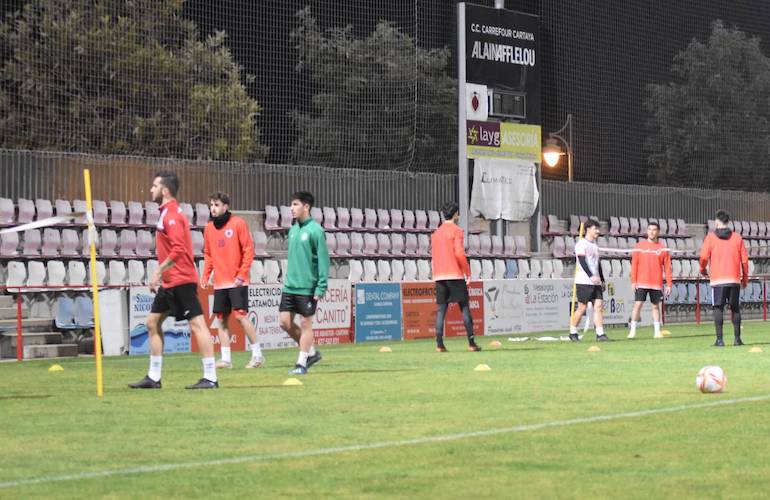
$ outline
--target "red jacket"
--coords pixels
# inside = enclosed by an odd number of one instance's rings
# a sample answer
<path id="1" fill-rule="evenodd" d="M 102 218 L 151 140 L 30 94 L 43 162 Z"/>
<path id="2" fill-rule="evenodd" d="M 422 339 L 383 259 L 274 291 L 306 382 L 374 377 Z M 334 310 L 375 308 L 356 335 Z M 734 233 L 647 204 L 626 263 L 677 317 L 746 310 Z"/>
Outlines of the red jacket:
<path id="1" fill-rule="evenodd" d="M 470 268 L 465 254 L 463 230 L 454 223 L 444 223 L 431 235 L 432 273 L 434 281 L 456 279 L 464 279 L 470 276 Z"/>
<path id="2" fill-rule="evenodd" d="M 160 216 L 156 228 L 156 246 L 158 263 L 162 264 L 165 260 L 170 259 L 174 261 L 174 265 L 162 274 L 162 288 L 170 288 L 189 283 L 198 284 L 198 275 L 193 260 L 193 251 L 189 223 L 176 200 L 172 200 L 160 206 Z"/>
<path id="3" fill-rule="evenodd" d="M 722 228 L 708 234 L 705 239 L 700 254 L 700 263 L 701 273 L 705 272 L 707 264 L 711 286 L 747 283 L 748 277 L 748 255 L 741 236 L 726 228 Z"/>
<path id="4" fill-rule="evenodd" d="M 221 229 L 216 228 L 213 221 L 209 221 L 204 230 L 204 257 L 205 265 L 202 280 L 207 283 L 213 270 L 214 276 L 214 288 L 219 290 L 236 287 L 235 278 L 240 278 L 244 284 L 248 284 L 250 268 L 254 257 L 254 251 L 252 239 L 248 226 L 242 218 L 232 215 Z"/>
<path id="5" fill-rule="evenodd" d="M 635 249 L 641 251 L 633 252 L 632 256 L 631 282 L 639 288 L 661 290 L 663 281 L 663 271 L 665 271 L 667 286 L 672 287 L 671 253 L 666 250 L 666 246 L 659 242 L 654 243 L 646 239 L 636 244 Z"/>

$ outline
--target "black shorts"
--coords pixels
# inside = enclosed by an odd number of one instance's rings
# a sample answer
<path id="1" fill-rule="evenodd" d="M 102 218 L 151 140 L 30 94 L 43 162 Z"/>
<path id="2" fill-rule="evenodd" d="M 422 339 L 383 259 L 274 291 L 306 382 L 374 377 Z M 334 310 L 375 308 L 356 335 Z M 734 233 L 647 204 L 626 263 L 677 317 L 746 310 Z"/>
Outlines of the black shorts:
<path id="1" fill-rule="evenodd" d="M 214 294 L 213 313 L 218 314 L 225 314 L 235 310 L 239 310 L 248 311 L 248 286 L 241 286 L 232 288 L 215 290 Z"/>
<path id="2" fill-rule="evenodd" d="M 726 304 L 730 305 L 730 310 L 736 312 L 740 310 L 740 285 L 736 284 L 732 284 L 728 285 L 720 285 L 712 287 L 712 306 L 721 308 Z"/>
<path id="3" fill-rule="evenodd" d="M 598 285 L 576 284 L 576 291 L 577 301 L 582 304 L 586 304 L 593 301 L 597 299 L 602 300 L 603 296 L 602 286 Z"/>
<path id="4" fill-rule="evenodd" d="M 281 297 L 281 301 L 279 307 L 279 311 L 284 312 L 291 312 L 299 314 L 305 317 L 310 317 L 314 315 L 316 311 L 317 303 L 312 296 L 293 294 L 284 292 Z"/>
<path id="5" fill-rule="evenodd" d="M 635 292 L 635 301 L 639 302 L 643 302 L 649 297 L 651 304 L 656 305 L 660 302 L 663 296 L 662 291 L 657 289 L 643 288 L 637 288 Z"/>
<path id="6" fill-rule="evenodd" d="M 197 284 L 192 283 L 189 283 L 170 288 L 165 288 L 161 287 L 155 297 L 151 309 L 151 313 L 161 314 L 166 313 L 173 316 L 178 320 L 189 320 L 202 314 L 202 309 L 197 294 Z"/>
<path id="7" fill-rule="evenodd" d="M 435 282 L 436 296 L 436 300 L 437 304 L 461 303 L 469 301 L 469 296 L 466 281 L 462 279 L 454 279 L 452 280 L 440 280 Z"/>

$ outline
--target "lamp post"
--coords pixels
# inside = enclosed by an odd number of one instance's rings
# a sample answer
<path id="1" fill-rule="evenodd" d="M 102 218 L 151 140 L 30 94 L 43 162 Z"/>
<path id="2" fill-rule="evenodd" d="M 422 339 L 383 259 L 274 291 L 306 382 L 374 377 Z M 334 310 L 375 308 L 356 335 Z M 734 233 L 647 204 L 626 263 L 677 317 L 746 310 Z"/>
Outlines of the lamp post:
<path id="1" fill-rule="evenodd" d="M 548 166 L 553 167 L 558 163 L 560 156 L 564 154 L 563 150 L 558 141 L 565 147 L 568 164 L 568 182 L 573 182 L 573 152 L 572 145 L 573 141 L 572 134 L 572 115 L 568 113 L 566 121 L 562 128 L 555 132 L 549 133 L 549 137 L 543 150 L 543 159 Z"/>

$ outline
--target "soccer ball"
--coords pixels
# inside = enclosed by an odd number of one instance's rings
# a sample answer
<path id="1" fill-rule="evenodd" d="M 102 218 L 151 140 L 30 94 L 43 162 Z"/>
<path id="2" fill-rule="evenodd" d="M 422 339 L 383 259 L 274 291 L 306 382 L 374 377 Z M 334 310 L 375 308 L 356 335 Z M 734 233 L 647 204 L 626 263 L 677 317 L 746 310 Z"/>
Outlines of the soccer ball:
<path id="1" fill-rule="evenodd" d="M 696 378 L 696 387 L 703 393 L 720 393 L 726 388 L 727 378 L 722 368 L 718 366 L 704 366 L 699 372 Z"/>

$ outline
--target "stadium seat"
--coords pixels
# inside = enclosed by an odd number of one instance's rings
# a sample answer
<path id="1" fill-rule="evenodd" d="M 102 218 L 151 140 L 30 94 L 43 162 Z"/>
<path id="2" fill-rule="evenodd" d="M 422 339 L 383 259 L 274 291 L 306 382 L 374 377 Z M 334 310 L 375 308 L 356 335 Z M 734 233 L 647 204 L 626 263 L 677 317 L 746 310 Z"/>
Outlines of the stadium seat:
<path id="1" fill-rule="evenodd" d="M 377 277 L 377 267 L 375 261 L 368 259 L 363 261 L 363 272 L 362 281 L 367 282 L 375 282 Z"/>
<path id="2" fill-rule="evenodd" d="M 629 220 L 629 230 L 627 236 L 632 236 L 636 237 L 642 234 L 646 234 L 646 226 L 643 228 L 640 227 L 640 221 L 635 217 L 631 217 Z"/>
<path id="3" fill-rule="evenodd" d="M 290 206 L 281 205 L 279 208 L 280 214 L 280 229 L 285 230 L 290 229 L 294 221 Z"/>
<path id="4" fill-rule="evenodd" d="M 529 263 L 530 268 L 529 270 L 528 277 L 533 279 L 537 279 L 541 277 L 542 267 L 540 259 L 531 259 Z"/>
<path id="5" fill-rule="evenodd" d="M 491 236 L 487 233 L 478 233 L 480 247 L 479 248 L 479 255 L 486 257 L 492 256 L 492 249 Z"/>
<path id="6" fill-rule="evenodd" d="M 622 265 L 620 260 L 618 259 L 611 259 L 610 264 L 611 262 L 611 266 L 612 272 L 611 276 L 616 278 L 618 277 L 622 277 L 623 273 L 622 272 Z"/>
<path id="7" fill-rule="evenodd" d="M 350 250 L 350 254 L 355 257 L 359 257 L 364 255 L 364 238 L 362 233 L 354 232 L 350 234 L 350 242 L 351 246 Z"/>
<path id="8" fill-rule="evenodd" d="M 399 282 L 403 280 L 405 272 L 404 262 L 400 260 L 396 259 L 391 262 L 391 281 L 395 282 Z"/>
<path id="9" fill-rule="evenodd" d="M 600 265 L 605 279 L 609 278 L 614 277 L 612 267 L 611 261 L 606 259 L 602 259 L 604 260 L 600 260 Z"/>
<path id="10" fill-rule="evenodd" d="M 681 278 L 683 277 L 682 272 L 683 271 L 682 266 L 682 262 L 678 259 L 673 259 L 671 263 L 672 269 L 672 277 L 675 278 Z"/>
<path id="11" fill-rule="evenodd" d="M 404 267 L 404 272 L 403 281 L 417 281 L 417 265 L 415 260 L 408 259 L 403 261 Z"/>
<path id="12" fill-rule="evenodd" d="M 570 236 L 565 236 L 565 244 L 566 252 L 565 252 L 567 257 L 574 257 L 575 255 L 575 243 L 576 245 L 575 239 Z"/>
<path id="13" fill-rule="evenodd" d="M 621 233 L 621 224 L 619 218 L 614 216 L 610 216 L 610 221 L 609 234 L 615 236 L 619 236 Z"/>
<path id="14" fill-rule="evenodd" d="M 67 265 L 67 285 L 75 287 L 82 286 L 84 285 L 86 278 L 86 271 L 85 264 L 81 261 L 69 261 Z"/>
<path id="15" fill-rule="evenodd" d="M 357 260 L 351 260 L 348 262 L 350 270 L 349 280 L 353 283 L 361 282 L 363 277 L 364 270 L 361 261 Z"/>
<path id="16" fill-rule="evenodd" d="M 492 235 L 491 238 L 491 255 L 497 257 L 501 257 L 505 255 L 503 238 L 499 235 Z"/>
<path id="17" fill-rule="evenodd" d="M 514 241 L 516 247 L 517 255 L 523 257 L 529 257 L 530 255 L 527 249 L 529 245 L 525 236 L 521 235 L 514 235 Z"/>
<path id="18" fill-rule="evenodd" d="M 53 216 L 53 207 L 51 201 L 47 199 L 35 199 L 35 207 L 36 215 L 35 220 L 42 220 Z"/>
<path id="19" fill-rule="evenodd" d="M 58 229 L 47 227 L 43 231 L 41 251 L 40 252 L 43 257 L 58 257 L 61 244 L 61 235 Z"/>
<path id="20" fill-rule="evenodd" d="M 267 231 L 275 231 L 283 229 L 280 223 L 280 213 L 278 207 L 271 205 L 266 205 L 265 210 L 264 229 Z"/>
<path id="21" fill-rule="evenodd" d="M 506 259 L 505 262 L 506 268 L 505 279 L 518 279 L 518 264 L 516 259 Z"/>
<path id="22" fill-rule="evenodd" d="M 570 214 L 569 219 L 569 233 L 573 235 L 578 235 L 580 230 L 581 220 L 579 216 Z"/>
<path id="23" fill-rule="evenodd" d="M 57 286 L 59 287 L 64 286 L 66 275 L 66 269 L 64 263 L 58 260 L 48 260 L 46 264 L 47 282 L 48 286 Z"/>
<path id="24" fill-rule="evenodd" d="M 404 231 L 415 231 L 415 215 L 413 211 L 404 209 L 402 212 L 403 216 L 403 220 L 402 227 Z"/>
<path id="25" fill-rule="evenodd" d="M 254 231 L 252 234 L 252 240 L 254 251 L 255 257 L 267 257 L 271 255 L 267 251 L 268 239 L 266 233 L 262 231 Z"/>
<path id="26" fill-rule="evenodd" d="M 339 232 L 341 233 L 336 233 L 336 244 L 335 249 L 338 257 L 342 257 L 351 256 L 351 243 L 349 235 L 347 233 L 343 233 Z"/>
<path id="27" fill-rule="evenodd" d="M 69 330 L 76 329 L 75 318 L 75 310 L 74 299 L 63 295 L 57 298 L 55 307 L 56 311 L 54 318 L 55 327 L 60 330 Z"/>
<path id="28" fill-rule="evenodd" d="M 153 237 L 149 230 L 141 229 L 136 231 L 136 248 L 135 250 L 136 256 L 143 257 L 149 257 L 152 255 L 153 245 Z"/>
<path id="29" fill-rule="evenodd" d="M 368 233 L 363 233 L 363 254 L 368 256 L 372 256 L 377 254 L 377 237 L 375 233 Z"/>
<path id="30" fill-rule="evenodd" d="M 608 238 L 605 236 L 600 236 L 597 241 L 597 245 L 601 248 L 606 248 L 610 247 Z M 616 241 L 616 243 L 618 238 L 614 237 L 611 237 Z"/>
<path id="31" fill-rule="evenodd" d="M 391 241 L 389 235 L 384 233 L 378 233 L 377 236 L 377 255 L 386 257 L 390 255 L 391 247 Z"/>
<path id="32" fill-rule="evenodd" d="M 421 259 L 417 261 L 417 279 L 420 281 L 427 281 L 431 280 L 431 271 L 432 273 L 430 261 L 425 259 Z"/>
<path id="33" fill-rule="evenodd" d="M 617 232 L 613 232 L 611 228 L 609 234 L 615 236 L 625 236 L 629 235 L 631 230 L 630 225 L 629 219 L 625 217 L 620 217 L 618 220 L 618 228 Z M 612 222 L 612 217 L 611 220 Z"/>
<path id="34" fill-rule="evenodd" d="M 55 215 L 59 216 L 72 215 L 73 211 L 72 205 L 69 200 L 57 199 L 54 202 Z M 72 224 L 71 220 L 67 222 L 59 223 L 58 225 Z"/>
<path id="35" fill-rule="evenodd" d="M 384 259 L 378 259 L 376 263 L 377 265 L 377 281 L 382 282 L 387 282 L 391 280 L 391 267 L 389 261 Z"/>
<path id="36" fill-rule="evenodd" d="M 542 215 L 545 222 L 545 229 L 542 233 L 542 235 L 547 237 L 561 235 L 563 232 L 561 228 L 561 224 L 556 215 Z"/>
<path id="37" fill-rule="evenodd" d="M 517 254 L 516 249 L 516 245 L 513 236 L 509 235 L 505 235 L 503 238 L 503 255 L 507 257 L 515 257 Z M 556 241 L 560 239 L 563 241 L 563 237 L 558 236 L 554 238 L 555 245 L 557 245 Z"/>
<path id="38" fill-rule="evenodd" d="M 494 275 L 494 265 L 492 260 L 488 259 L 483 259 L 481 262 L 482 269 L 481 274 L 481 279 L 493 279 Z"/>
<path id="39" fill-rule="evenodd" d="M 272 284 L 279 283 L 279 279 L 281 272 L 281 267 L 278 261 L 272 259 L 268 259 L 264 261 L 264 268 L 265 276 L 264 274 L 265 283 Z"/>
<path id="40" fill-rule="evenodd" d="M 15 224 L 15 208 L 12 200 L 5 198 L 0 198 L 0 225 L 4 226 L 11 225 Z"/>
<path id="41" fill-rule="evenodd" d="M 282 283 L 287 276 L 288 266 L 288 260 L 284 258 L 279 260 L 279 264 L 281 272 L 280 277 Z"/>
<path id="42" fill-rule="evenodd" d="M 119 256 L 125 258 L 131 258 L 136 256 L 137 240 L 137 235 L 135 231 L 126 229 L 121 231 L 119 237 Z M 193 246 L 195 246 L 195 240 L 193 237 Z"/>
<path id="43" fill-rule="evenodd" d="M 146 280 L 145 271 L 145 266 L 143 262 L 138 260 L 129 260 L 127 267 L 127 280 L 128 284 L 135 285 L 145 284 Z"/>
<path id="44" fill-rule="evenodd" d="M 193 251 L 193 255 L 196 257 L 203 257 L 204 241 L 203 233 L 199 231 L 191 231 L 191 236 Z"/>
<path id="45" fill-rule="evenodd" d="M 417 256 L 418 241 L 417 234 L 413 233 L 407 233 L 405 236 L 405 249 L 404 253 L 408 256 Z"/>
<path id="46" fill-rule="evenodd" d="M 21 198 L 18 201 L 18 212 L 17 223 L 20 224 L 28 223 L 33 221 L 35 216 L 35 206 L 33 201 L 31 200 Z"/>
<path id="47" fill-rule="evenodd" d="M 391 231 L 392 229 L 390 223 L 390 214 L 388 210 L 384 209 L 376 209 L 377 217 L 377 230 L 382 231 Z"/>
<path id="48" fill-rule="evenodd" d="M 551 259 L 545 259 L 541 261 L 541 277 L 544 279 L 551 279 L 553 276 L 553 267 Z"/>
<path id="49" fill-rule="evenodd" d="M 333 207 L 322 207 L 323 227 L 326 232 L 330 232 L 337 231 L 336 221 L 337 217 L 336 213 Z"/>
<path id="50" fill-rule="evenodd" d="M 552 276 L 555 278 L 564 278 L 564 267 L 563 262 L 559 259 L 552 259 L 552 265 L 553 271 Z"/>
<path id="51" fill-rule="evenodd" d="M 622 276 L 625 277 L 630 277 L 631 275 L 631 264 L 630 260 L 626 259 L 621 261 Z"/>
<path id="52" fill-rule="evenodd" d="M 6 258 L 11 257 L 16 257 L 19 253 L 19 233 L 15 232 L 0 235 L 0 257 Z"/>
<path id="53" fill-rule="evenodd" d="M 249 274 L 249 282 L 252 284 L 262 284 L 265 276 L 265 271 L 263 261 L 258 259 L 254 259 L 251 264 Z"/>
<path id="54" fill-rule="evenodd" d="M 310 211 L 311 216 L 317 223 L 323 227 L 323 213 L 320 207 L 312 207 Z"/>
<path id="55" fill-rule="evenodd" d="M 117 256 L 116 251 L 116 247 L 119 240 L 115 231 L 111 229 L 103 229 L 99 235 L 100 245 L 100 256 L 105 257 L 113 257 Z M 85 231 L 83 234 L 84 245 L 83 246 L 85 252 L 89 244 L 87 244 L 87 235 Z"/>
<path id="56" fill-rule="evenodd" d="M 391 242 L 390 251 L 391 255 L 399 257 L 404 255 L 404 250 L 405 246 L 404 235 L 399 233 L 393 233 L 390 237 Z"/>
<path id="57" fill-rule="evenodd" d="M 194 226 L 194 221 L 195 213 L 192 205 L 183 201 L 182 203 L 179 203 L 179 207 L 187 220 L 189 225 L 192 227 Z"/>
<path id="58" fill-rule="evenodd" d="M 144 209 L 141 203 L 136 201 L 128 201 L 127 204 L 127 224 L 132 227 L 144 227 Z"/>
<path id="59" fill-rule="evenodd" d="M 493 264 L 494 271 L 493 274 L 493 279 L 505 279 L 506 271 L 506 262 L 502 259 L 494 259 Z"/>
<path id="60" fill-rule="evenodd" d="M 363 212 L 364 214 L 364 223 L 363 228 L 369 231 L 374 232 L 378 230 L 377 223 L 377 213 L 375 209 L 365 208 Z M 366 275 L 366 269 L 365 272 Z"/>
<path id="61" fill-rule="evenodd" d="M 29 257 L 35 257 L 40 255 L 40 249 L 42 244 L 40 231 L 36 229 L 32 229 L 23 232 L 22 255 Z"/>
<path id="62" fill-rule="evenodd" d="M 481 256 L 481 251 L 480 234 L 469 234 L 467 240 L 467 255 L 471 257 Z"/>
<path id="63" fill-rule="evenodd" d="M 339 256 L 336 251 L 337 241 L 334 234 L 330 233 L 325 233 L 325 238 L 328 251 L 330 257 L 335 258 Z"/>
<path id="64" fill-rule="evenodd" d="M 97 284 L 102 287 L 105 283 L 107 273 L 105 263 L 101 260 L 96 260 L 96 270 Z M 92 281 L 91 274 L 90 265 L 86 265 L 86 276 L 87 284 L 90 285 Z"/>
<path id="65" fill-rule="evenodd" d="M 46 267 L 43 261 L 37 260 L 29 260 L 27 263 L 27 277 L 26 286 L 28 287 L 28 291 L 36 291 L 35 287 L 43 286 L 47 285 L 46 280 L 47 276 Z"/>
<path id="66" fill-rule="evenodd" d="M 423 257 L 431 257 L 430 240 L 430 236 L 427 234 L 419 234 L 417 237 L 418 242 L 417 255 Z"/>
<path id="67" fill-rule="evenodd" d="M 758 228 L 757 237 L 763 239 L 767 237 L 767 223 L 763 221 L 758 221 L 757 224 Z"/>
<path id="68" fill-rule="evenodd" d="M 205 227 L 208 222 L 210 218 L 210 209 L 208 205 L 201 203 L 195 203 L 195 225 L 200 228 Z"/>
<path id="69" fill-rule="evenodd" d="M 145 221 L 145 226 L 156 227 L 160 217 L 160 212 L 159 207 L 157 203 L 152 201 L 148 201 L 144 203 Z"/>
<path id="70" fill-rule="evenodd" d="M 5 283 L 8 290 L 10 292 L 16 291 L 11 289 L 13 287 L 25 286 L 27 279 L 27 267 L 24 262 L 18 261 L 9 261 L 6 270 Z"/>
<path id="71" fill-rule="evenodd" d="M 403 231 L 403 212 L 399 209 L 390 209 L 390 224 L 391 230 L 396 231 Z"/>
<path id="72" fill-rule="evenodd" d="M 94 325 L 94 318 L 93 303 L 90 296 L 81 295 L 75 298 L 75 315 L 74 315 L 76 327 L 82 329 L 92 328 Z"/>
<path id="73" fill-rule="evenodd" d="M 127 273 L 126 267 L 124 262 L 119 260 L 110 260 L 108 264 L 108 279 L 107 284 L 111 286 L 120 286 L 124 285 L 126 281 Z"/>
<path id="74" fill-rule="evenodd" d="M 518 259 L 518 278 L 524 279 L 528 279 L 530 276 L 530 263 L 528 259 Z"/>
<path id="75" fill-rule="evenodd" d="M 434 231 L 438 228 L 441 223 L 441 218 L 438 211 L 433 210 L 429 210 L 427 213 L 428 221 L 428 228 L 430 231 Z"/>
<path id="76" fill-rule="evenodd" d="M 415 210 L 415 230 L 419 232 L 425 232 L 429 231 L 428 226 L 428 217 L 427 213 L 423 210 Z"/>
<path id="77" fill-rule="evenodd" d="M 127 221 L 125 216 L 127 216 L 125 203 L 123 201 L 115 200 L 111 200 L 109 203 L 110 210 L 109 217 L 109 225 L 116 227 L 120 227 L 125 226 Z"/>

